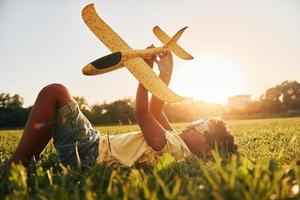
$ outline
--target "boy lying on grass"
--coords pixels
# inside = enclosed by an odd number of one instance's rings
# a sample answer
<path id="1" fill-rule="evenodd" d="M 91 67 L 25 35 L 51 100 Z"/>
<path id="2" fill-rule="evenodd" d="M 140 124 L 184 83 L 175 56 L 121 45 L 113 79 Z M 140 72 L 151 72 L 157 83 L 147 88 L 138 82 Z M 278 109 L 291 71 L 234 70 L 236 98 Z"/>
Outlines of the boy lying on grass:
<path id="1" fill-rule="evenodd" d="M 148 98 L 148 92 L 140 82 L 136 94 L 136 100 L 135 115 L 140 128 L 142 132 L 133 132 L 110 136 L 103 134 L 103 135 L 93 129 L 90 123 L 80 110 L 78 106 L 66 88 L 59 84 L 52 84 L 47 86 L 41 90 L 32 109 L 28 119 L 22 136 L 15 152 L 7 163 L 16 163 L 20 162 L 27 167 L 32 158 L 38 159 L 40 154 L 52 137 L 56 149 L 59 161 L 66 165 L 73 166 L 77 166 L 80 158 L 81 165 L 90 166 L 96 163 L 117 164 L 121 164 L 127 166 L 131 166 L 139 162 L 144 162 L 152 164 L 156 161 L 158 157 L 165 153 L 169 153 L 179 162 L 183 161 L 187 158 L 207 153 L 215 147 L 220 151 L 234 152 L 238 149 L 233 137 L 227 130 L 223 121 L 213 119 L 205 120 L 188 126 L 180 133 L 175 133 L 172 128 L 164 112 L 164 102 L 153 95 L 149 105 Z M 159 60 L 154 57 L 146 61 L 152 69 L 154 61 L 158 66 L 160 71 L 159 77 L 168 85 L 171 78 L 173 66 L 173 62 L 171 53 L 159 54 Z"/>

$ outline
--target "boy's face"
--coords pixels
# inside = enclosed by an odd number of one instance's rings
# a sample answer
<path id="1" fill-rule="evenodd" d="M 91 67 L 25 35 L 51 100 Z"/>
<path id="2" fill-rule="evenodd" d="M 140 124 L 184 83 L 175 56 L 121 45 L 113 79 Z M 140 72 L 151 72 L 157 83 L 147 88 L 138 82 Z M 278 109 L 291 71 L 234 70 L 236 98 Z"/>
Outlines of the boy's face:
<path id="1" fill-rule="evenodd" d="M 195 145 L 194 144 L 195 148 L 194 150 L 193 148 L 193 152 L 198 156 L 205 154 L 206 155 L 210 154 L 211 148 L 208 143 L 206 139 L 203 134 L 201 134 L 194 129 L 190 127 L 186 127 L 186 128 L 182 130 L 182 133 L 187 135 L 187 137 L 189 137 L 191 141 L 194 141 Z"/>

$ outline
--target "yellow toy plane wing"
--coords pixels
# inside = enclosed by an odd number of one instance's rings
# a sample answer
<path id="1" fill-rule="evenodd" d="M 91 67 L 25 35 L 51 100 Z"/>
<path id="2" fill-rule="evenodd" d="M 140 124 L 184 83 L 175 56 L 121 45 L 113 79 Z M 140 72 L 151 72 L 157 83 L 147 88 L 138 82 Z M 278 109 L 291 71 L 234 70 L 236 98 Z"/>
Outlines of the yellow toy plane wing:
<path id="1" fill-rule="evenodd" d="M 163 44 L 167 44 L 171 39 L 159 26 L 155 26 L 153 29 L 153 32 L 156 36 Z M 175 44 L 172 48 L 172 52 L 176 54 L 179 57 L 183 59 L 188 60 L 193 59 L 193 57 L 181 47 L 177 44 Z"/>
<path id="2" fill-rule="evenodd" d="M 128 67 L 127 68 L 142 84 L 158 98 L 164 101 L 172 103 L 175 103 L 183 100 L 183 97 L 178 96 L 178 95 L 171 91 L 163 81 L 157 76 L 143 59 L 139 57 L 131 59 L 126 60 L 124 64 Z"/>
<path id="3" fill-rule="evenodd" d="M 113 30 L 99 17 L 94 7 L 94 4 L 88 4 L 82 11 L 82 16 L 84 21 L 89 28 L 112 52 L 123 50 L 131 49 L 129 45 Z"/>

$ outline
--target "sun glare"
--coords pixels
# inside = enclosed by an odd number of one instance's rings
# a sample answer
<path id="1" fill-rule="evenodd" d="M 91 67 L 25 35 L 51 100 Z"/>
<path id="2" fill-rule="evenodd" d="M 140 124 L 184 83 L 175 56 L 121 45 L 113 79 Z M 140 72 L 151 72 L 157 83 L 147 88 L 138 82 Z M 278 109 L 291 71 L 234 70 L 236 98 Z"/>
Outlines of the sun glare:
<path id="1" fill-rule="evenodd" d="M 174 69 L 174 76 L 172 88 L 179 94 L 187 97 L 191 97 L 195 99 L 201 100 L 212 103 L 219 103 L 226 104 L 229 96 L 240 94 L 244 94 L 246 90 L 245 78 L 242 72 L 241 67 L 233 62 L 227 57 L 219 56 L 202 55 L 194 58 L 193 62 L 187 62 L 183 63 L 180 67 Z"/>

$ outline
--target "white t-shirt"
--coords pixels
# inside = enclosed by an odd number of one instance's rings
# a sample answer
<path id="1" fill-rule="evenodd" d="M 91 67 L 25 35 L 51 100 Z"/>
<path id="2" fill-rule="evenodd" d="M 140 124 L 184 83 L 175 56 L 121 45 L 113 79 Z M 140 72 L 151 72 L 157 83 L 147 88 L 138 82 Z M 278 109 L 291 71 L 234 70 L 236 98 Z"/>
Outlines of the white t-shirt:
<path id="1" fill-rule="evenodd" d="M 177 162 L 183 162 L 186 158 L 194 156 L 185 143 L 176 133 L 167 130 L 165 134 L 167 142 L 161 151 L 154 151 L 148 144 L 144 138 L 142 132 L 132 132 L 116 135 L 101 135 L 99 145 L 99 154 L 97 159 L 97 163 L 104 163 L 108 165 L 117 165 L 119 164 L 127 166 L 131 166 L 136 163 L 145 162 L 149 164 L 155 164 L 158 160 L 164 153 L 168 153 L 174 157 Z"/>

